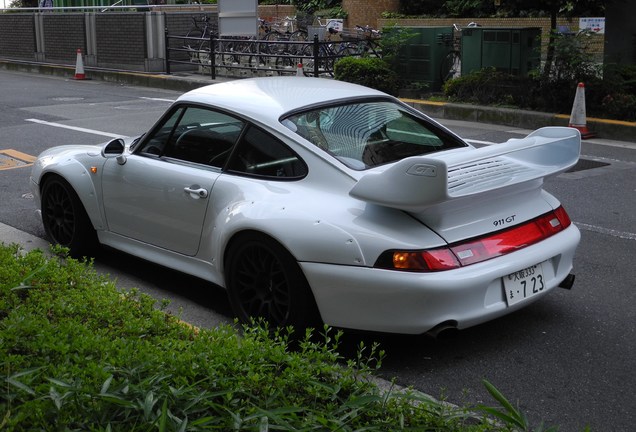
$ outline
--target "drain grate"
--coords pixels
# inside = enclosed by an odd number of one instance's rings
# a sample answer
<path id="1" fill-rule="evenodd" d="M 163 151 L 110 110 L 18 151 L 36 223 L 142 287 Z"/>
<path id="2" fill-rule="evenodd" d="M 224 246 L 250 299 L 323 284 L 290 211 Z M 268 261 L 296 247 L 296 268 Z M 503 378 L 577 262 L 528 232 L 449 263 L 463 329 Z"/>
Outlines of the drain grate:
<path id="1" fill-rule="evenodd" d="M 571 168 L 565 172 L 574 172 L 588 170 L 592 169 L 606 166 L 610 165 L 609 163 L 601 162 L 593 160 L 585 159 L 580 159 L 575 166 Z"/>

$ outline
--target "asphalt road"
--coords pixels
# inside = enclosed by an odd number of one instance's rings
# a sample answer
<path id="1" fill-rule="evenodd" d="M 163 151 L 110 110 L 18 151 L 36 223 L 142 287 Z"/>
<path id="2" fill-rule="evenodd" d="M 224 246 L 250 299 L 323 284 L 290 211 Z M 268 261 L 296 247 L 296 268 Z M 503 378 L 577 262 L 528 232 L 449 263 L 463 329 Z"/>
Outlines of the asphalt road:
<path id="1" fill-rule="evenodd" d="M 373 335 L 346 332 L 343 353 L 349 353 L 360 339 L 380 342 L 387 355 L 380 373 L 386 378 L 458 404 L 494 404 L 483 387 L 481 379 L 488 379 L 526 412 L 532 424 L 561 425 L 560 431 L 581 431 L 588 424 L 593 431 L 632 431 L 636 424 L 636 267 L 633 262 L 636 251 L 636 144 L 592 140 L 584 142 L 580 170 L 547 180 L 546 188 L 560 199 L 582 232 L 582 240 L 575 262 L 576 282 L 572 291 L 558 290 L 540 301 L 514 314 L 480 326 L 431 339 L 425 336 Z M 61 78 L 0 71 L 0 222 L 37 238 L 44 238 L 43 229 L 33 212 L 34 206 L 28 185 L 28 157 L 54 145 L 104 142 L 112 135 L 135 135 L 147 130 L 178 94 L 170 91 L 116 85 L 95 81 L 74 81 Z M 171 298 L 174 311 L 181 311 L 184 320 L 200 326 L 211 326 L 231 320 L 230 309 L 222 289 L 110 250 L 97 257 L 98 268 L 114 275 L 122 287 L 137 286 L 159 298 Z M 526 132 L 498 126 L 442 120 L 464 137 L 480 145 L 523 136 Z"/>

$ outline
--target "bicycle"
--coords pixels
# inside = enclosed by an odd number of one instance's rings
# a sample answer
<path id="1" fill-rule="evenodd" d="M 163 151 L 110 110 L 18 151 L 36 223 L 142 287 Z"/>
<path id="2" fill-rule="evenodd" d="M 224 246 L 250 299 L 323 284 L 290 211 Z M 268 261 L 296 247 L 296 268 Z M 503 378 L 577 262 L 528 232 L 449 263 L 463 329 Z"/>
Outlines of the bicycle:
<path id="1" fill-rule="evenodd" d="M 295 54 L 298 50 L 297 45 L 284 43 L 278 44 L 274 42 L 302 42 L 307 40 L 307 31 L 299 29 L 296 22 L 296 17 L 292 17 L 286 16 L 283 20 L 270 24 L 270 31 L 267 32 L 262 39 L 266 42 L 265 47 L 268 54 L 277 54 L 288 53 Z"/>
<path id="2" fill-rule="evenodd" d="M 440 79 L 442 84 L 451 79 L 459 77 L 461 74 L 461 41 L 462 29 L 458 24 L 453 24 L 453 31 L 451 35 L 446 34 L 442 35 L 440 42 L 452 48 L 445 56 L 440 65 Z M 470 22 L 467 27 L 478 27 L 479 25 L 474 22 Z"/>
<path id="3" fill-rule="evenodd" d="M 299 53 L 301 61 L 305 66 L 304 71 L 304 76 L 314 76 L 317 65 L 318 74 L 323 73 L 333 76 L 333 69 L 336 60 L 348 54 L 343 51 L 341 41 L 335 38 L 341 32 L 338 28 L 339 22 L 334 20 L 328 20 L 324 23 L 319 16 L 315 20 L 318 24 L 318 31 L 316 35 L 320 40 L 322 35 L 322 41 L 319 41 L 318 52 L 314 52 L 314 43 L 307 44 L 301 49 Z"/>
<path id="4" fill-rule="evenodd" d="M 340 54 L 364 57 L 382 57 L 381 46 L 379 42 L 381 36 L 381 32 L 373 28 L 368 25 L 364 27 L 356 25 L 354 33 L 348 32 L 342 32 L 341 37 L 346 43 L 341 45 Z"/>
<path id="5" fill-rule="evenodd" d="M 186 34 L 184 38 L 185 42 L 183 48 L 187 50 L 190 57 L 190 61 L 194 63 L 210 64 L 210 26 L 210 17 L 206 15 L 202 15 L 198 20 L 196 16 L 191 16 L 193 24 L 189 31 Z"/>

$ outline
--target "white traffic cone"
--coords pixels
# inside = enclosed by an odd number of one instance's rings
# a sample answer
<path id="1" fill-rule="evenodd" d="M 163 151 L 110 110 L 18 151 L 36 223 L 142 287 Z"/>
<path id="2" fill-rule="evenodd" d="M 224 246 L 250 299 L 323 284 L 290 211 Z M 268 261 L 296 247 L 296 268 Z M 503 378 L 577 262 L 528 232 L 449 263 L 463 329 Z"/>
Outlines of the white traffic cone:
<path id="1" fill-rule="evenodd" d="M 584 83 L 580 82 L 577 87 L 574 101 L 570 118 L 569 124 L 568 126 L 578 129 L 581 134 L 581 139 L 593 138 L 596 134 L 588 130 L 586 123 L 585 87 Z"/>
<path id="2" fill-rule="evenodd" d="M 304 72 L 303 65 L 302 63 L 298 63 L 297 66 L 296 76 L 300 76 L 300 77 L 304 76 Z"/>
<path id="3" fill-rule="evenodd" d="M 81 49 L 77 49 L 76 66 L 74 78 L 76 80 L 85 80 L 86 78 L 84 70 L 82 55 Z"/>

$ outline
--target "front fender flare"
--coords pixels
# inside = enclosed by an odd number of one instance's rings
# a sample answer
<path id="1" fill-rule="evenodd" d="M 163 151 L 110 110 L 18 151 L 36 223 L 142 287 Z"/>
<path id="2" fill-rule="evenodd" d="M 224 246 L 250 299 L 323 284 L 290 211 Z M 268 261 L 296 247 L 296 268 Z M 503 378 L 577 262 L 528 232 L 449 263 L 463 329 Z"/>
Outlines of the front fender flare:
<path id="1" fill-rule="evenodd" d="M 33 171 L 35 174 L 39 170 L 39 175 L 32 177 L 40 180 L 37 182 L 40 193 L 44 183 L 49 176 L 56 175 L 62 178 L 68 182 L 76 193 L 82 203 L 95 230 L 103 230 L 106 228 L 105 221 L 99 201 L 98 189 L 95 184 L 99 174 L 93 174 L 85 164 L 73 158 L 66 158 L 54 161 L 49 164 L 46 163 L 46 158 L 38 159 L 41 166 L 39 167 L 34 166 Z M 87 156 L 95 159 L 93 166 L 100 168 L 104 160 L 98 156 Z"/>

